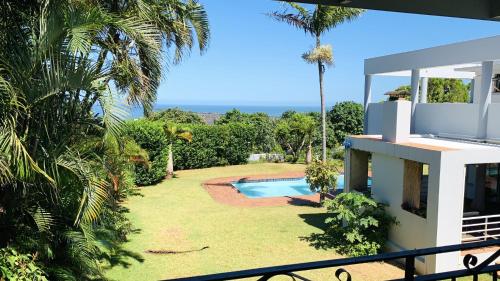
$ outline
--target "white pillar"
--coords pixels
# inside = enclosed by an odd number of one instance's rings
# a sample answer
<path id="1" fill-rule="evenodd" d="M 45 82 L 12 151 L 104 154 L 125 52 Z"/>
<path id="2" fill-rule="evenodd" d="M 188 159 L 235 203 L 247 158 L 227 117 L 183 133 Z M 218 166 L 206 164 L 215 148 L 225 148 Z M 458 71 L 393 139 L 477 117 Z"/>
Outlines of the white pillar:
<path id="1" fill-rule="evenodd" d="M 493 88 L 492 77 L 493 79 L 493 61 L 486 61 L 482 63 L 481 86 L 479 100 L 479 108 L 478 129 L 477 138 L 483 139 L 487 137 L 487 127 L 488 109 L 491 102 L 491 95 Z"/>
<path id="2" fill-rule="evenodd" d="M 470 83 L 469 99 L 469 103 L 474 103 L 474 99 L 475 85 L 476 84 L 475 79 L 472 79 Z"/>
<path id="3" fill-rule="evenodd" d="M 427 103 L 428 85 L 428 77 L 424 77 L 422 78 L 421 79 L 420 94 L 419 98 L 419 102 L 422 103 Z"/>
<path id="4" fill-rule="evenodd" d="M 476 75 L 473 80 L 473 84 L 474 86 L 472 90 L 472 99 L 474 104 L 478 104 L 480 100 L 481 90 L 481 82 L 482 78 L 481 74 L 476 74 Z"/>
<path id="5" fill-rule="evenodd" d="M 368 109 L 369 105 L 371 102 L 371 91 L 372 75 L 365 75 L 365 80 L 364 99 L 364 134 L 368 134 Z"/>
<path id="6" fill-rule="evenodd" d="M 416 105 L 418 102 L 419 85 L 420 79 L 420 70 L 418 69 L 413 69 L 411 73 L 412 73 L 411 80 L 411 133 L 415 133 L 415 113 Z"/>

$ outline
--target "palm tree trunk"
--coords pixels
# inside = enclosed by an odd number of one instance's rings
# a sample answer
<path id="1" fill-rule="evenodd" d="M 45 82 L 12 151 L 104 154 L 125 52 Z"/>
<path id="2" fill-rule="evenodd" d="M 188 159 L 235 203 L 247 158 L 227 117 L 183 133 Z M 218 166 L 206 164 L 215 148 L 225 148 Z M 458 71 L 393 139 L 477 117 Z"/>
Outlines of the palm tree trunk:
<path id="1" fill-rule="evenodd" d="M 306 155 L 306 164 L 310 164 L 312 161 L 312 146 L 311 142 L 309 142 L 308 147 L 308 149 Z"/>
<path id="2" fill-rule="evenodd" d="M 174 173 L 173 159 L 172 144 L 169 144 L 168 160 L 167 165 L 167 172 L 166 177 L 168 178 L 172 178 Z"/>
<path id="3" fill-rule="evenodd" d="M 327 159 L 326 154 L 326 112 L 325 99 L 323 91 L 323 81 L 324 67 L 321 62 L 318 61 L 319 84 L 320 89 L 321 109 L 321 117 L 322 139 L 322 161 L 325 163 Z M 320 38 L 318 34 L 316 37 L 316 47 L 320 47 Z"/>

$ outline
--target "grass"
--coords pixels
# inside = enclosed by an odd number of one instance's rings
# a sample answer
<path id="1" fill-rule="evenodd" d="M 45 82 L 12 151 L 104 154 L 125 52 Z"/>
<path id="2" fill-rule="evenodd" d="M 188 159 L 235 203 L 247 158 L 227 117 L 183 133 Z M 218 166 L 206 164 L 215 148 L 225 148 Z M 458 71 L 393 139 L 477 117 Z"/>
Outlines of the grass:
<path id="1" fill-rule="evenodd" d="M 165 181 L 157 185 L 140 189 L 143 197 L 133 197 L 126 203 L 130 210 L 129 216 L 138 232 L 130 235 L 130 241 L 123 245 L 125 249 L 142 255 L 144 262 L 139 262 L 133 259 L 125 259 L 122 265 L 114 267 L 108 271 L 108 277 L 114 280 L 156 280 L 285 264 L 338 258 L 334 251 L 316 249 L 299 238 L 321 231 L 324 209 L 315 207 L 301 206 L 261 207 L 253 208 L 222 205 L 214 201 L 200 184 L 206 180 L 219 177 L 259 174 L 268 174 L 304 170 L 304 165 L 259 163 L 255 164 L 184 171 L 177 172 L 177 178 Z M 402 271 L 396 267 L 388 264 L 377 263 L 352 266 L 347 268 L 353 275 L 354 280 L 381 280 L 402 277 Z M 334 268 L 300 273 L 306 277 L 316 280 L 333 280 Z M 156 254 L 144 253 L 148 250 L 189 251 L 184 253 L 172 254 Z"/>

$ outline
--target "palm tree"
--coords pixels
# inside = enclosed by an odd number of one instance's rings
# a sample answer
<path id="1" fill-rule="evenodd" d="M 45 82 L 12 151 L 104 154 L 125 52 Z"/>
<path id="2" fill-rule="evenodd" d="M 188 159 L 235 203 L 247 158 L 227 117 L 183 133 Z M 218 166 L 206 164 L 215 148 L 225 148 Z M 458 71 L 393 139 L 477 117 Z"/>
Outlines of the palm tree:
<path id="1" fill-rule="evenodd" d="M 319 81 L 321 104 L 322 142 L 322 161 L 326 163 L 326 121 L 325 98 L 323 88 L 323 78 L 325 70 L 325 64 L 333 64 L 333 57 L 331 47 L 321 45 L 321 36 L 326 32 L 334 28 L 342 23 L 350 21 L 358 17 L 364 10 L 358 9 L 341 7 L 324 5 L 315 5 L 315 9 L 311 11 L 298 4 L 292 3 L 287 3 L 288 6 L 295 11 L 290 14 L 287 10 L 274 12 L 267 15 L 279 21 L 283 22 L 302 30 L 315 38 L 315 48 L 302 56 L 307 62 L 317 64 L 318 68 Z"/>
<path id="2" fill-rule="evenodd" d="M 157 90 L 162 76 L 162 64 L 169 64 L 162 61 L 161 52 L 163 47 L 169 48 L 174 46 L 174 55 L 171 61 L 175 64 L 181 62 L 184 56 L 189 53 L 196 43 L 201 53 L 207 49 L 210 38 L 210 31 L 207 13 L 202 5 L 195 0 L 154 0 L 134 1 L 100 0 L 107 12 L 114 15 L 133 26 L 140 23 L 148 23 L 152 28 L 143 34 L 149 35 L 154 42 L 137 41 L 134 29 L 119 29 L 111 25 L 105 31 L 96 34 L 94 47 L 98 58 L 97 65 L 100 70 L 111 67 L 112 79 L 118 89 L 126 95 L 126 99 L 129 104 L 143 106 L 145 114 L 148 116 L 156 99 Z"/>
<path id="3" fill-rule="evenodd" d="M 193 137 L 192 133 L 189 129 L 180 127 L 178 125 L 171 123 L 167 123 L 164 127 L 164 131 L 169 145 L 168 150 L 168 158 L 166 175 L 168 179 L 169 178 L 173 177 L 174 171 L 173 150 L 172 152 L 173 143 L 178 139 L 182 139 L 191 142 Z"/>
<path id="4" fill-rule="evenodd" d="M 191 25 L 182 26 L 194 16 L 187 11 L 204 11 L 192 1 L 167 1 L 179 7 L 178 13 L 165 13 L 171 21 L 164 21 L 164 27 L 151 20 L 153 8 L 167 12 L 156 6 L 159 1 L 76 1 L 72 0 L 50 1 L 31 1 L 28 5 L 20 4 L 13 0 L 7 0 L 15 9 L 8 4 L 0 8 L 0 41 L 0 234 L 0 248 L 8 245 L 29 253 L 37 253 L 37 262 L 42 264 L 50 280 L 105 280 L 101 265 L 101 259 L 112 255 L 118 249 L 112 248 L 120 225 L 124 225 L 118 209 L 117 195 L 123 186 L 121 181 L 128 169 L 127 161 L 132 161 L 144 153 L 122 136 L 124 114 L 115 101 L 125 94 L 131 102 L 137 101 L 146 106 L 154 100 L 154 86 L 159 80 L 160 68 L 162 47 L 169 38 L 182 37 L 176 48 L 190 48 L 188 31 Z M 133 3 L 142 11 L 114 12 L 111 3 Z M 100 106 L 103 114 L 97 115 L 92 112 L 93 106 Z M 114 154 L 120 154 L 125 159 L 116 159 Z M 164 32 L 172 25 L 168 34 Z"/>

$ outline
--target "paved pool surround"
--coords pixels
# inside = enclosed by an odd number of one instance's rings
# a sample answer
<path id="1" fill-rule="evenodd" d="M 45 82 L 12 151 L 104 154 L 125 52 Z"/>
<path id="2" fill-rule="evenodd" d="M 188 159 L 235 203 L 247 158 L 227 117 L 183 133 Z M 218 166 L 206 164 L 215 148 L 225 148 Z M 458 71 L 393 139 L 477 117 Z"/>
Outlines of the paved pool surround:
<path id="1" fill-rule="evenodd" d="M 271 206 L 302 205 L 317 205 L 319 202 L 319 194 L 295 196 L 269 197 L 263 198 L 248 198 L 231 184 L 238 181 L 253 181 L 258 180 L 281 179 L 300 178 L 305 176 L 303 172 L 289 172 L 287 173 L 261 175 L 239 176 L 219 178 L 213 179 L 206 181 L 202 184 L 203 186 L 214 200 L 222 204 L 234 206 L 250 207 Z"/>

